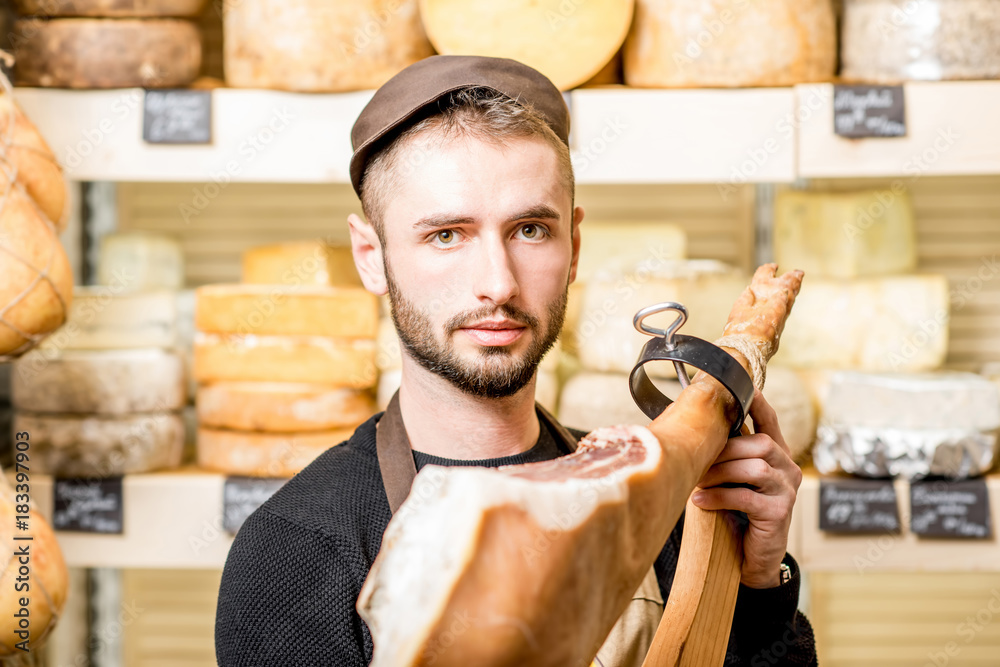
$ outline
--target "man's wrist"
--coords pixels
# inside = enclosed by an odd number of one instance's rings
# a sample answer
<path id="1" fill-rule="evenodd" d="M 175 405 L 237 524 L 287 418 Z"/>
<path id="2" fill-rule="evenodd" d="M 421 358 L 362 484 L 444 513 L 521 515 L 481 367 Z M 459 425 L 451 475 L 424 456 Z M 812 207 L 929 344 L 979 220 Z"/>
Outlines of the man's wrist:
<path id="1" fill-rule="evenodd" d="M 763 589 L 774 588 L 788 583 L 791 581 L 793 574 L 792 568 L 783 559 L 774 570 L 762 576 L 741 579 L 741 584 L 749 588 L 758 589 Z"/>

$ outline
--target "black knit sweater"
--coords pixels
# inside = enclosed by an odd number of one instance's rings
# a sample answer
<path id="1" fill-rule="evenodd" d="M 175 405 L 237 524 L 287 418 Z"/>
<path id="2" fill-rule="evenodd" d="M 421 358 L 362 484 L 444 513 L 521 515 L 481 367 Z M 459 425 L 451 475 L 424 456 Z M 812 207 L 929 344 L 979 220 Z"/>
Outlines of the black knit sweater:
<path id="1" fill-rule="evenodd" d="M 325 452 L 249 517 L 237 535 L 226 562 L 219 597 L 216 622 L 216 656 L 221 667 L 275 666 L 360 667 L 370 664 L 374 647 L 368 628 L 354 609 L 361 587 L 380 548 L 382 537 L 391 516 L 376 456 L 375 425 L 381 413 L 360 426 L 350 440 Z M 788 557 L 794 575 L 790 582 L 772 589 L 740 588 L 726 665 L 816 665 L 812 627 L 796 609 L 800 583 L 797 565 Z M 415 452 L 417 470 L 428 463 L 443 465 L 470 465 L 495 466 L 551 459 L 563 454 L 554 436 L 542 427 L 538 443 L 529 451 L 515 456 L 483 461 L 447 460 Z M 669 593 L 679 554 L 682 520 L 673 530 L 654 567 L 665 600 Z"/>

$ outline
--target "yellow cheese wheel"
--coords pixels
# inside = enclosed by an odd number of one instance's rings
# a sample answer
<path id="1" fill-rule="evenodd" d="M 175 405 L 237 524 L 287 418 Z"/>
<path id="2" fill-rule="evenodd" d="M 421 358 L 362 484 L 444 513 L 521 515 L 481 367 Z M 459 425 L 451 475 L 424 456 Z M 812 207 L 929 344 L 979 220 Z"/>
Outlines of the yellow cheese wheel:
<path id="1" fill-rule="evenodd" d="M 352 436 L 354 429 L 343 429 L 301 434 L 283 434 L 257 433 L 201 428 L 198 432 L 197 451 L 198 465 L 202 468 L 232 475 L 241 475 L 257 477 L 290 477 L 299 472 L 326 450 L 343 442 Z"/>
<path id="2" fill-rule="evenodd" d="M 269 382 L 221 382 L 200 387 L 197 394 L 198 423 L 207 427 L 248 431 L 285 432 L 285 433 L 328 430 L 358 425 L 375 413 L 375 404 L 370 392 L 325 385 Z"/>
<path id="3" fill-rule="evenodd" d="M 259 285 L 210 285 L 196 289 L 195 326 L 199 331 L 230 334 L 327 336 L 350 338 L 375 338 L 378 326 L 378 303 L 376 297 L 362 288 L 345 287 Z"/>
<path id="4" fill-rule="evenodd" d="M 324 384 L 361 389 L 372 387 L 376 380 L 374 340 L 281 336 L 248 336 L 209 334 L 198 332 L 194 345 L 194 371 L 196 379 L 202 383 L 222 381 L 257 381 L 290 382 Z"/>
<path id="5" fill-rule="evenodd" d="M 66 184 L 61 168 L 49 147 L 36 128 L 6 93 L 0 96 L 0 138 L 6 146 L 0 159 L 0 176 L 15 177 L 49 220 L 54 223 L 61 232 L 67 220 L 65 203 L 67 194 Z"/>
<path id="6" fill-rule="evenodd" d="M 68 310 L 73 299 L 72 272 L 67 255 L 60 243 L 53 225 L 44 219 L 36 205 L 22 188 L 9 184 L 4 195 L 0 197 L 0 307 L 0 358 L 6 355 L 19 356 L 38 343 L 43 336 L 51 333 L 66 321 Z"/>
<path id="7" fill-rule="evenodd" d="M 111 17 L 118 18 L 141 17 L 198 17 L 205 5 L 207 0 L 13 0 L 19 14 L 26 16 L 65 17 Z"/>
<path id="8" fill-rule="evenodd" d="M 837 57 L 836 24 L 831 0 L 768 0 L 762 3 L 743 0 L 637 0 L 634 20 L 624 47 L 624 77 L 627 85 L 642 87 L 707 87 L 786 86 L 804 82 L 829 80 L 834 74 Z"/>
<path id="9" fill-rule="evenodd" d="M 633 0 L 507 0 L 499 12 L 495 0 L 420 0 L 421 17 L 431 43 L 440 54 L 474 55 L 511 58 L 533 67 L 544 74 L 562 91 L 578 86 L 597 74 L 614 56 L 625 39 L 633 14 Z"/>
<path id="10" fill-rule="evenodd" d="M 119 19 L 60 18 L 51 20 L 37 19 L 21 19 L 15 25 L 15 32 L 20 38 L 14 42 L 16 78 L 20 85 L 84 89 L 137 87 L 162 88 L 185 86 L 196 79 L 201 63 L 201 38 L 196 24 L 191 21 L 175 19 Z"/>
<path id="11" fill-rule="evenodd" d="M 301 284 L 362 286 L 354 261 L 350 246 L 337 246 L 317 240 L 276 244 L 256 247 L 243 253 L 241 282 L 251 284 L 268 284 L 297 285 Z"/>

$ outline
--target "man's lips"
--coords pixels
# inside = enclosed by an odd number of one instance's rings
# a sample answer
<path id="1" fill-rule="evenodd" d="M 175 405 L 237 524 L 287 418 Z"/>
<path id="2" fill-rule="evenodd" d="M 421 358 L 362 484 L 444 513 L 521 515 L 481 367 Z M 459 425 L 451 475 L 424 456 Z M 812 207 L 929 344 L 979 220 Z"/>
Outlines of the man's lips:
<path id="1" fill-rule="evenodd" d="M 517 322 L 506 320 L 497 322 L 479 322 L 460 328 L 464 333 L 476 342 L 485 346 L 503 346 L 512 343 L 520 338 L 527 327 Z"/>

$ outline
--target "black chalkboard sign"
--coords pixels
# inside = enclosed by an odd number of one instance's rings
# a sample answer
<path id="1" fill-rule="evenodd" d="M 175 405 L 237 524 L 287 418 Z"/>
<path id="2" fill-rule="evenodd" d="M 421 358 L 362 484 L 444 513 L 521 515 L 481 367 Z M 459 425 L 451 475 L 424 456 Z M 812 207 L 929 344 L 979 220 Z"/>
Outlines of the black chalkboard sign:
<path id="1" fill-rule="evenodd" d="M 848 138 L 899 137 L 906 135 L 905 105 L 904 87 L 899 86 L 835 85 L 833 102 L 834 112 L 834 130 L 837 135 Z"/>
<path id="2" fill-rule="evenodd" d="M 223 528 L 231 534 L 235 535 L 246 519 L 281 487 L 287 480 L 281 479 L 240 477 L 228 477 L 224 483 L 223 506 Z"/>
<path id="3" fill-rule="evenodd" d="M 53 519 L 52 524 L 55 530 L 106 534 L 123 534 L 123 486 L 121 477 L 98 479 L 55 479 L 53 487 Z"/>
<path id="4" fill-rule="evenodd" d="M 900 524 L 896 492 L 891 480 L 843 479 L 822 479 L 820 486 L 820 510 L 819 525 L 821 530 L 836 533 L 899 533 Z"/>
<path id="5" fill-rule="evenodd" d="M 212 116 L 212 98 L 210 90 L 149 90 L 145 91 L 143 125 L 143 138 L 147 143 L 164 144 L 206 144 L 211 142 Z"/>
<path id="6" fill-rule="evenodd" d="M 984 479 L 955 481 L 921 481 L 912 483 L 910 488 L 911 510 L 911 529 L 913 533 L 924 536 L 981 539 L 989 539 L 992 534 L 988 490 Z"/>

